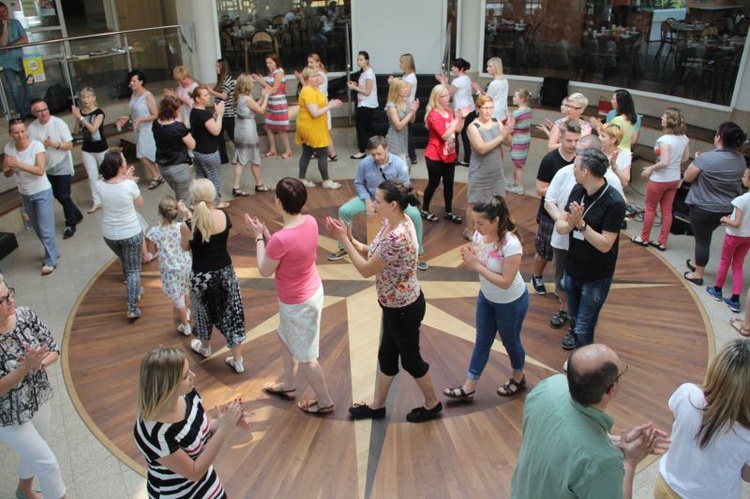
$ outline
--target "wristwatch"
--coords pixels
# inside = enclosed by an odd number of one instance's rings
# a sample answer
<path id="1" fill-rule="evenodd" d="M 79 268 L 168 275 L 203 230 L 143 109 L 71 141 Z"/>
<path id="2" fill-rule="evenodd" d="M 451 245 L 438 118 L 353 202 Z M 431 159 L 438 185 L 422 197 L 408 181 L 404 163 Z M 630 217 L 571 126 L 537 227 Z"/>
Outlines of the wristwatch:
<path id="1" fill-rule="evenodd" d="M 587 224 L 584 222 L 578 229 L 581 233 L 585 232 L 587 229 Z"/>

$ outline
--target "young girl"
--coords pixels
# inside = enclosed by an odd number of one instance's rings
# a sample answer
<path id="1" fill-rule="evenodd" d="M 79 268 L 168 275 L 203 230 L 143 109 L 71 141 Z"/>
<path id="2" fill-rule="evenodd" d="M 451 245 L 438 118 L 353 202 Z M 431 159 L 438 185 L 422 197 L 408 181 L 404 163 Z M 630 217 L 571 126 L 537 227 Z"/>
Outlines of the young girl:
<path id="1" fill-rule="evenodd" d="M 390 83 L 389 88 L 388 98 L 385 109 L 389 122 L 389 127 L 386 137 L 390 152 L 398 156 L 407 164 L 406 159 L 408 151 L 408 125 L 414 122 L 419 105 L 419 100 L 408 101 L 411 89 L 411 85 L 400 78 L 393 78 Z"/>
<path id="2" fill-rule="evenodd" d="M 512 137 L 511 150 L 511 157 L 514 166 L 513 183 L 508 189 L 511 192 L 522 195 L 524 194 L 523 185 L 523 167 L 526 161 L 530 145 L 530 130 L 533 112 L 528 105 L 528 100 L 530 96 L 530 92 L 525 89 L 517 89 L 513 95 L 513 102 L 518 108 L 512 112 L 512 117 L 514 121 L 514 129 Z"/>
<path id="3" fill-rule="evenodd" d="M 79 92 L 81 107 L 72 106 L 71 110 L 75 119 L 73 131 L 77 135 L 79 131 L 83 133 L 82 155 L 83 163 L 88 177 L 92 194 L 92 207 L 86 211 L 91 214 L 102 208 L 95 186 L 99 176 L 99 167 L 108 148 L 106 138 L 103 132 L 103 125 L 105 114 L 98 106 L 94 89 L 90 87 L 85 87 Z"/>
<path id="4" fill-rule="evenodd" d="M 735 313 L 740 312 L 740 304 L 739 300 L 743 283 L 743 263 L 750 247 L 750 216 L 746 216 L 750 206 L 750 191 L 732 199 L 733 213 L 729 216 L 725 216 L 720 219 L 721 223 L 726 226 L 726 234 L 722 246 L 721 256 L 715 285 L 706 287 L 707 292 L 718 301 L 723 301 Z M 732 268 L 732 298 L 723 298 L 722 290 L 730 264 Z M 750 169 L 746 169 L 742 178 L 744 188 L 750 189 Z"/>
<path id="5" fill-rule="evenodd" d="M 233 160 L 235 171 L 232 193 L 234 197 L 247 196 L 248 192 L 241 189 L 240 183 L 243 167 L 249 163 L 255 183 L 255 192 L 266 192 L 271 188 L 262 181 L 260 172 L 261 158 L 259 138 L 255 119 L 255 115 L 263 115 L 266 111 L 270 89 L 264 89 L 257 102 L 252 96 L 253 86 L 253 79 L 251 75 L 244 73 L 238 77 L 236 86 L 235 111 L 236 118 L 234 136 L 235 153 Z"/>
<path id="6" fill-rule="evenodd" d="M 176 220 L 179 213 L 176 200 L 172 196 L 166 195 L 159 204 L 160 225 L 152 227 L 146 234 L 147 243 L 152 254 L 158 250 L 158 258 L 162 281 L 162 289 L 165 295 L 173 301 L 173 317 L 177 330 L 187 336 L 191 335 L 190 316 L 190 311 L 187 306 L 192 259 L 190 252 L 182 249 L 188 245 L 189 231 L 187 227 Z"/>

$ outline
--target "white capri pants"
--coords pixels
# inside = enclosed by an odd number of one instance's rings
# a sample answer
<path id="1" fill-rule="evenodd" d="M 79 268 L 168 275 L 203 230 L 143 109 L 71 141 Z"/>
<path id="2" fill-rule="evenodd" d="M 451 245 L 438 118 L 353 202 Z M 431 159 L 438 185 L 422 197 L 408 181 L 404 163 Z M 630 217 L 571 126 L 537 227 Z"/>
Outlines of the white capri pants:
<path id="1" fill-rule="evenodd" d="M 62 479 L 58 462 L 45 440 L 49 436 L 50 422 L 50 403 L 46 402 L 39 409 L 30 422 L 20 425 L 0 426 L 0 439 L 16 451 L 20 457 L 17 474 L 22 479 L 26 479 L 36 476 L 38 480 L 44 498 L 59 499 L 65 495 L 66 489 Z"/>
<path id="2" fill-rule="evenodd" d="M 98 193 L 95 187 L 97 181 L 100 175 L 99 168 L 107 151 L 96 153 L 82 151 L 82 156 L 83 164 L 88 177 L 94 206 L 101 204 Z"/>

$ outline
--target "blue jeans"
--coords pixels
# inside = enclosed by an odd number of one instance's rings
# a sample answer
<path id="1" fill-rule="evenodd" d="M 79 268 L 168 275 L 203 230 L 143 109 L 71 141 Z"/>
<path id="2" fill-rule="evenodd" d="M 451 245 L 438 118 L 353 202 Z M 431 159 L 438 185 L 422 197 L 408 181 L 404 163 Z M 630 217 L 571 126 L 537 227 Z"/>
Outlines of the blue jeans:
<path id="1" fill-rule="evenodd" d="M 365 201 L 358 197 L 354 197 L 344 204 L 339 208 L 338 215 L 347 225 L 351 224 L 353 217 L 365 213 L 366 207 Z M 417 207 L 409 205 L 404 213 L 411 219 L 416 231 L 418 242 L 418 254 L 422 255 L 424 252 L 422 241 L 423 235 L 423 226 L 420 212 Z M 339 242 L 339 248 L 343 250 L 343 245 Z"/>
<path id="2" fill-rule="evenodd" d="M 612 279 L 587 280 L 575 278 L 566 271 L 563 276 L 562 284 L 568 303 L 568 313 L 571 329 L 576 338 L 576 347 L 581 347 L 594 342 L 594 332 L 600 311 L 607 297 L 612 283 Z"/>
<path id="3" fill-rule="evenodd" d="M 477 297 L 476 316 L 476 339 L 467 376 L 471 380 L 478 380 L 487 364 L 495 335 L 499 333 L 502 343 L 508 354 L 513 371 L 522 371 L 525 364 L 525 352 L 520 338 L 523 322 L 529 306 L 529 295 L 526 289 L 522 296 L 514 301 L 507 303 L 495 303 L 488 300 L 481 291 Z"/>
<path id="4" fill-rule="evenodd" d="M 60 254 L 56 245 L 55 232 L 55 217 L 54 213 L 52 188 L 30 195 L 20 195 L 21 201 L 24 209 L 35 232 L 42 243 L 45 253 L 44 266 L 56 266 Z"/>
<path id="5" fill-rule="evenodd" d="M 2 74 L 17 113 L 19 114 L 22 119 L 27 116 L 31 115 L 29 91 L 25 75 L 23 71 L 18 71 L 5 67 L 2 69 Z"/>

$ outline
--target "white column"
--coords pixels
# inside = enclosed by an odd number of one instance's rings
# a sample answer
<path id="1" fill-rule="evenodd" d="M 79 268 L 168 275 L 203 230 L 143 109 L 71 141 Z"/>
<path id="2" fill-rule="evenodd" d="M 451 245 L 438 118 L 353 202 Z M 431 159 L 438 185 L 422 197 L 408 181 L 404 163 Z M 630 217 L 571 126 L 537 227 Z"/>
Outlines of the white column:
<path id="1" fill-rule="evenodd" d="M 735 87 L 735 91 L 733 95 L 733 106 L 731 119 L 743 128 L 746 133 L 750 132 L 750 60 L 748 60 L 748 54 L 750 54 L 750 36 L 746 40 L 744 50 L 744 56 L 740 62 L 739 73 Z"/>
<path id="2" fill-rule="evenodd" d="M 478 0 L 460 0 L 459 5 L 460 11 L 459 15 L 458 36 L 460 42 L 457 46 L 457 56 L 467 60 L 471 65 L 472 79 L 476 79 L 476 74 L 482 70 L 482 59 L 483 55 L 481 49 L 482 40 L 480 34 L 484 32 L 484 9 L 485 2 Z"/>
<path id="3" fill-rule="evenodd" d="M 188 63 L 194 78 L 200 83 L 213 83 L 217 78 L 214 70 L 215 62 L 220 56 L 220 42 L 218 30 L 218 22 L 216 0 L 176 0 L 177 14 L 178 23 L 194 23 L 196 38 L 196 51 L 191 53 L 186 49 L 182 59 Z"/>

